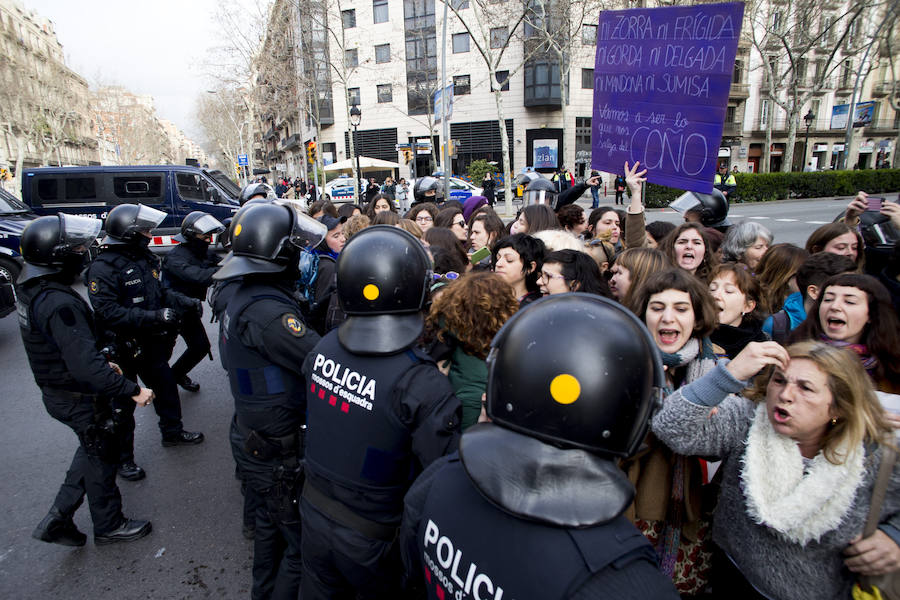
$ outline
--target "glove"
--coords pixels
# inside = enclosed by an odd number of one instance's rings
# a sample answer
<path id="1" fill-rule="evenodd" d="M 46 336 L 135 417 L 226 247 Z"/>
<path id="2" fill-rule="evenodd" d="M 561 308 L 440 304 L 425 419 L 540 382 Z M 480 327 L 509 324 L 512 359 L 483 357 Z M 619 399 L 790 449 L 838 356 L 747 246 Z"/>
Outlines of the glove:
<path id="1" fill-rule="evenodd" d="M 191 308 L 198 316 L 202 316 L 203 310 L 202 301 L 198 299 L 192 299 Z"/>
<path id="2" fill-rule="evenodd" d="M 169 308 L 163 308 L 156 311 L 156 316 L 159 322 L 163 324 L 175 324 L 178 320 L 177 313 L 173 309 Z"/>

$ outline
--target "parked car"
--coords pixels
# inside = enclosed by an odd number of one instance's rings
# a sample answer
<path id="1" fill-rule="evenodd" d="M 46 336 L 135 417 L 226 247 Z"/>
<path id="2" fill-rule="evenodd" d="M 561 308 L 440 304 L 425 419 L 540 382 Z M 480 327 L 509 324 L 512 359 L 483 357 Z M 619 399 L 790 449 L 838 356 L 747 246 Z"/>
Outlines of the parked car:
<path id="1" fill-rule="evenodd" d="M 118 166 L 56 167 L 25 169 L 23 173 L 22 201 L 38 215 L 56 214 L 60 212 L 104 219 L 112 207 L 124 203 L 141 203 L 166 212 L 168 217 L 155 232 L 150 246 L 156 249 L 170 248 L 176 244 L 172 237 L 179 232 L 182 219 L 192 211 L 205 211 L 223 222 L 231 217 L 239 208 L 240 188 L 221 171 L 176 165 L 155 165 L 151 166 Z"/>
<path id="2" fill-rule="evenodd" d="M 455 200 L 463 202 L 472 196 L 482 195 L 482 188 L 476 186 L 462 179 L 450 176 L 449 181 L 449 189 L 450 195 L 449 199 Z M 415 182 L 415 178 L 409 182 L 410 193 L 414 190 Z M 435 174 L 434 177 L 440 177 L 441 175 Z"/>
<path id="3" fill-rule="evenodd" d="M 21 234 L 27 224 L 38 216 L 31 212 L 28 207 L 4 189 L 0 188 L 0 282 L 15 283 L 22 267 L 22 259 L 19 251 Z"/>
<path id="4" fill-rule="evenodd" d="M 350 203 L 354 202 L 353 178 L 346 175 L 342 175 L 327 182 L 324 186 L 324 192 L 323 199 L 329 200 L 334 204 Z M 359 179 L 363 191 L 368 183 L 368 179 Z"/>

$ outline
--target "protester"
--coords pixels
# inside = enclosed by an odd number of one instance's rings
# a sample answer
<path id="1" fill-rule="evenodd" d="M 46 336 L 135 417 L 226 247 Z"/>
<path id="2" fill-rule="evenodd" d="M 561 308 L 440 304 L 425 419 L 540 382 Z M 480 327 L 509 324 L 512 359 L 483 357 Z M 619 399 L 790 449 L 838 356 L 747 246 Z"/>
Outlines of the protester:
<path id="1" fill-rule="evenodd" d="M 799 291 L 796 279 L 797 271 L 809 255 L 807 251 L 792 244 L 783 243 L 771 246 L 762 257 L 756 269 L 756 276 L 762 290 L 761 305 L 763 312 L 771 314 L 780 310 L 788 296 Z"/>
<path id="2" fill-rule="evenodd" d="M 561 229 L 559 221 L 551 207 L 545 204 L 532 204 L 523 208 L 519 213 L 517 218 L 513 223 L 510 229 L 511 234 L 527 233 L 532 234 L 547 229 Z"/>
<path id="3" fill-rule="evenodd" d="M 712 269 L 718 262 L 711 247 L 708 235 L 702 225 L 695 223 L 683 223 L 665 238 L 659 247 L 668 257 L 673 264 L 706 282 Z"/>
<path id="4" fill-rule="evenodd" d="M 719 358 L 733 358 L 750 342 L 768 341 L 769 337 L 762 332 L 762 322 L 757 308 L 760 303 L 761 290 L 757 281 L 749 271 L 747 266 L 741 263 L 723 263 L 714 269 L 710 276 L 709 289 L 719 311 L 718 317 L 719 325 L 710 335 L 710 339 L 714 345 L 714 351 Z"/>
<path id="5" fill-rule="evenodd" d="M 521 308 L 542 296 L 537 282 L 543 262 L 545 251 L 543 242 L 526 234 L 519 233 L 501 239 L 492 246 L 492 269 L 512 286 Z"/>
<path id="6" fill-rule="evenodd" d="M 595 261 L 587 254 L 580 250 L 565 249 L 550 252 L 546 255 L 541 270 L 541 274 L 539 279 L 541 292 L 545 295 L 551 295 L 569 292 L 583 292 L 599 295 L 607 298 L 611 296 L 608 285 L 603 278 Z"/>
<path id="7" fill-rule="evenodd" d="M 723 262 L 743 262 L 752 272 L 756 272 L 761 259 L 768 249 L 774 238 L 770 230 L 755 221 L 749 221 L 729 227 L 721 246 L 722 258 Z"/>

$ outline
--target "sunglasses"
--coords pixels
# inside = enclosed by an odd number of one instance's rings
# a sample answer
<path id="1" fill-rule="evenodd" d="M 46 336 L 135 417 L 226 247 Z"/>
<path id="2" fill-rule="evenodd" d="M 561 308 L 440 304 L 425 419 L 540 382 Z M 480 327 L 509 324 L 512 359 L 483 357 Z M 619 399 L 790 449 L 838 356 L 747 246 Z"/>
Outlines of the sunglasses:
<path id="1" fill-rule="evenodd" d="M 459 226 L 463 228 L 466 228 L 466 222 L 463 220 L 459 220 L 461 221 L 456 221 L 452 224 L 458 226 Z"/>
<path id="2" fill-rule="evenodd" d="M 444 279 L 451 280 L 455 280 L 459 278 L 459 273 L 454 271 L 450 271 L 444 274 L 436 273 L 432 274 L 434 280 Z"/>

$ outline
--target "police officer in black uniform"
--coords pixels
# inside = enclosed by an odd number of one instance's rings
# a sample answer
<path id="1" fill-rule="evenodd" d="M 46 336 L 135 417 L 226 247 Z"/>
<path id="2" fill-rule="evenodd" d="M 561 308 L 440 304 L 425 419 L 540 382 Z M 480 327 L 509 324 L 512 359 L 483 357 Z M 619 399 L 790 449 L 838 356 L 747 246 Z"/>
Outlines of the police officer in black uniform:
<path id="1" fill-rule="evenodd" d="M 353 236 L 341 252 L 337 266 L 337 294 L 347 319 L 323 338 L 306 360 L 308 427 L 305 481 L 301 504 L 303 527 L 303 598 L 397 598 L 402 570 L 394 542 L 400 524 L 403 497 L 417 474 L 436 459 L 456 449 L 462 408 L 446 376 L 442 375 L 430 357 L 415 346 L 423 328 L 422 310 L 432 278 L 431 263 L 420 241 L 401 229 L 389 226 L 372 226 Z"/>
<path id="2" fill-rule="evenodd" d="M 174 375 L 168 364 L 179 316 L 190 312 L 199 313 L 202 309 L 200 301 L 163 287 L 160 282 L 160 261 L 148 248 L 151 230 L 159 226 L 167 214 L 144 205 L 121 204 L 111 210 L 106 220 L 106 236 L 101 243 L 103 247 L 97 258 L 92 262 L 87 275 L 89 298 L 97 315 L 114 341 L 118 361 L 126 376 L 134 380 L 139 376 L 155 393 L 154 407 L 158 416 L 163 446 L 202 443 L 203 433 L 186 431 L 182 424 L 180 399 Z M 134 463 L 134 405 L 120 402 L 117 407 L 121 409 L 125 424 L 125 442 L 122 446 L 119 475 L 126 479 L 135 480 L 143 478 L 146 472 Z"/>
<path id="3" fill-rule="evenodd" d="M 213 235 L 223 233 L 225 226 L 209 214 L 194 210 L 183 219 L 180 233 L 173 238 L 180 243 L 163 260 L 163 279 L 166 286 L 186 296 L 202 301 L 206 298 L 207 290 L 213 281 L 212 276 L 218 269 L 219 257 L 209 249 Z M 200 386 L 187 375 L 205 356 L 210 355 L 211 346 L 202 322 L 202 314 L 190 311 L 182 315 L 179 326 L 179 332 L 186 344 L 186 349 L 170 367 L 178 385 L 190 392 L 197 392 Z"/>
<path id="4" fill-rule="evenodd" d="M 461 438 L 459 452 L 433 465 L 414 484 L 406 498 L 401 544 L 409 582 L 424 586 L 429 598 L 513 598 L 634 599 L 679 598 L 670 580 L 658 570 L 654 550 L 644 536 L 621 515 L 632 502 L 634 489 L 615 461 L 635 453 L 644 438 L 653 407 L 659 403 L 664 382 L 661 358 L 647 330 L 634 315 L 615 303 L 595 295 L 572 293 L 545 298 L 513 316 L 494 338 L 488 360 L 487 415 L 493 422 L 474 425 Z"/>
<path id="5" fill-rule="evenodd" d="M 440 205 L 444 200 L 444 192 L 443 179 L 431 176 L 424 176 L 426 177 L 417 178 L 413 187 L 413 193 L 414 199 L 413 206 L 421 203 L 430 202 Z"/>
<path id="6" fill-rule="evenodd" d="M 84 267 L 88 247 L 95 242 L 101 226 L 100 220 L 61 214 L 38 218 L 27 226 L 20 237 L 25 266 L 18 280 L 18 308 L 21 333 L 28 359 L 48 414 L 73 429 L 80 441 L 63 484 L 48 514 L 32 533 L 35 539 L 70 546 L 84 546 L 87 537 L 75 527 L 72 516 L 87 495 L 94 528 L 95 544 L 102 544 L 139 539 L 151 531 L 151 522 L 127 519 L 123 516 L 121 497 L 115 481 L 118 459 L 118 445 L 121 439 L 111 401 L 114 397 L 144 407 L 152 401 L 153 392 L 124 377 L 118 367 L 108 362 L 98 349 L 92 313 L 84 299 L 70 287 Z"/>
<path id="7" fill-rule="evenodd" d="M 297 502 L 302 479 L 302 434 L 306 424 L 305 381 L 300 369 L 307 354 L 319 340 L 319 336 L 304 323 L 295 291 L 302 248 L 319 243 L 327 232 L 326 227 L 304 214 L 293 203 L 278 201 L 242 209 L 233 222 L 232 253 L 213 278 L 220 280 L 242 277 L 242 283 L 230 300 L 221 321 L 220 347 L 235 403 L 233 427 L 242 442 L 243 451 L 235 451 L 235 458 L 249 492 L 265 500 L 256 512 L 252 596 L 254 600 L 270 598 L 297 598 L 301 579 L 300 522 Z"/>

